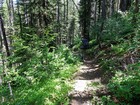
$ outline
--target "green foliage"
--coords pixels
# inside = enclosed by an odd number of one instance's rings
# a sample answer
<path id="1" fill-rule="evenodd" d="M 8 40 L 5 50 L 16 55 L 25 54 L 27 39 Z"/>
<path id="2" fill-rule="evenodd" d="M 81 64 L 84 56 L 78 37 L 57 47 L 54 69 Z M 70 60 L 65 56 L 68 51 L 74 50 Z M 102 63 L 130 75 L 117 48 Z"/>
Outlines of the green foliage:
<path id="1" fill-rule="evenodd" d="M 98 82 L 94 82 L 90 85 L 93 86 L 98 87 L 102 84 Z"/>
<path id="2" fill-rule="evenodd" d="M 80 50 L 81 42 L 81 37 L 78 35 L 76 35 L 74 39 L 74 43 L 73 50 L 78 51 L 76 50 Z"/>
<path id="3" fill-rule="evenodd" d="M 72 54 L 68 48 L 66 46 L 62 45 L 56 51 L 47 53 L 47 59 L 48 63 L 41 64 L 39 60 L 38 56 L 32 57 L 30 61 L 27 61 L 26 65 L 23 65 L 29 67 L 26 71 L 24 67 L 17 68 L 19 69 L 17 71 L 11 70 L 9 73 L 7 78 L 9 78 L 8 80 L 10 79 L 13 86 L 16 86 L 16 88 L 14 88 L 14 97 L 15 99 L 12 103 L 11 101 L 3 103 L 5 105 L 32 105 L 30 104 L 39 105 L 37 104 L 44 105 L 57 105 L 62 104 L 67 105 L 68 103 L 67 92 L 71 89 L 70 86 L 70 82 L 68 81 L 72 76 L 72 75 L 76 70 L 76 66 L 73 66 L 78 63 L 76 58 L 72 56 Z M 5 89 L 5 91 L 2 89 L 0 89 L 2 91 L 1 95 L 4 96 L 6 96 L 2 93 L 6 93 L 7 89 Z M 30 64 L 29 66 L 28 64 L 29 62 Z M 24 72 L 23 70 L 24 68 Z M 21 71 L 22 69 L 22 73 Z"/>
<path id="4" fill-rule="evenodd" d="M 97 53 L 100 57 L 101 58 L 97 60 L 100 62 L 100 65 L 104 71 L 103 79 L 104 78 L 109 80 L 108 89 L 111 93 L 111 95 L 101 97 L 101 102 L 97 102 L 101 105 L 135 105 L 139 104 L 140 100 L 140 88 L 139 90 L 140 84 L 139 85 L 140 79 L 140 62 L 139 64 L 140 58 L 139 50 L 140 48 L 140 35 L 139 22 L 139 18 L 138 20 L 139 15 L 136 16 L 137 20 L 135 27 L 132 23 L 133 14 L 129 13 L 128 14 L 122 15 L 117 15 L 106 20 L 104 24 L 104 27 L 102 32 L 101 39 L 102 48 Z M 93 26 L 92 36 L 94 39 L 97 37 L 93 37 L 93 35 L 97 36 L 101 34 L 100 31 L 101 23 L 99 22 L 95 25 L 98 27 Z M 125 66 L 127 67 L 125 69 L 124 65 Z M 117 103 L 115 102 L 117 99 Z"/>
<path id="5" fill-rule="evenodd" d="M 27 86 L 18 88 L 15 92 L 15 101 L 10 105 L 32 105 L 30 104 L 39 105 L 37 104 L 44 105 L 57 105 L 62 104 L 67 105 L 68 101 L 67 95 L 69 90 L 71 89 L 70 86 L 70 82 L 68 80 L 75 71 L 76 68 L 72 66 L 64 70 L 63 69 L 61 70 L 59 75 L 52 75 L 51 78 L 46 79 L 44 82 L 39 82 L 41 83 L 30 85 L 32 86 Z"/>
<path id="6" fill-rule="evenodd" d="M 67 93 L 70 88 L 68 79 L 72 78 L 72 74 L 76 71 L 76 66 L 79 60 L 74 56 L 73 56 L 72 52 L 69 48 L 64 45 L 56 45 L 59 44 L 66 43 L 66 41 L 72 44 L 74 39 L 75 34 L 79 33 L 78 26 L 77 15 L 78 15 L 77 11 L 74 6 L 73 1 L 67 2 L 69 1 L 62 1 L 50 0 L 46 1 L 38 0 L 32 1 L 34 0 L 28 1 L 20 0 L 14 1 L 18 4 L 12 6 L 12 2 L 11 4 L 10 1 L 3 0 L 4 4 L 2 2 L 0 11 L 5 19 L 4 22 L 5 23 L 6 35 L 10 36 L 7 41 L 13 43 L 8 43 L 10 47 L 11 55 L 8 59 L 6 57 L 2 58 L 7 62 L 3 66 L 6 68 L 0 67 L 0 78 L 2 75 L 2 86 L 0 86 L 0 104 L 9 105 L 58 105 L 62 104 L 67 105 L 68 103 Z M 11 86 L 13 91 L 14 96 L 12 98 L 9 94 L 9 89 L 7 85 L 9 82 Z M 1 40 L 1 47 L 4 47 L 4 42 L 5 41 Z M 3 99 L 5 103 L 1 103 L 1 99 Z M 57 13 L 56 12 L 57 6 L 59 9 Z M 15 8 L 16 10 L 12 15 L 12 13 Z M 14 22 L 13 25 L 10 20 Z M 3 73 L 4 69 L 6 72 Z M 1 50 L 5 50 L 4 48 Z"/>
<path id="7" fill-rule="evenodd" d="M 100 101 L 99 105 L 119 105 L 115 103 L 111 100 L 111 96 L 103 96 L 101 99 L 101 103 Z"/>
<path id="8" fill-rule="evenodd" d="M 101 62 L 101 65 L 104 70 L 110 72 L 114 69 L 115 69 L 115 66 L 117 66 L 116 63 L 117 62 L 113 59 L 105 59 L 105 60 Z"/>
<path id="9" fill-rule="evenodd" d="M 108 86 L 109 86 L 110 91 L 116 96 L 114 97 L 117 97 L 120 101 L 121 102 L 131 103 L 135 101 L 135 102 L 139 101 L 140 93 L 140 87 L 139 89 L 140 85 L 139 83 L 140 81 L 140 68 L 139 70 L 140 63 L 137 63 L 134 65 L 130 67 L 133 67 L 133 70 L 129 70 L 125 72 L 120 71 L 116 73 L 115 77 L 113 77 L 111 81 Z"/>
<path id="10" fill-rule="evenodd" d="M 101 26 L 102 22 L 100 21 L 97 22 L 95 26 L 94 24 L 91 29 L 91 38 L 95 39 L 96 37 L 100 35 L 101 37 L 101 39 L 99 39 L 103 42 L 102 43 L 104 42 L 109 44 L 113 42 L 117 42 L 117 43 L 122 41 L 122 38 L 134 32 L 133 27 L 132 23 L 131 25 L 131 20 L 129 16 L 127 15 L 125 16 L 117 14 L 115 16 L 110 18 L 105 21 L 102 33 L 101 32 Z"/>
<path id="11" fill-rule="evenodd" d="M 6 105 L 39 105 L 37 104 L 44 105 L 57 105 L 62 104 L 67 105 L 68 103 L 67 92 L 71 89 L 69 79 L 72 78 L 72 74 L 77 70 L 76 66 L 78 63 L 78 59 L 74 56 L 73 55 L 70 49 L 64 45 L 55 46 L 53 43 L 55 38 L 50 32 L 50 31 L 46 30 L 45 32 L 46 33 L 41 36 L 35 34 L 34 35 L 32 31 L 27 30 L 28 32 L 22 34 L 23 36 L 21 37 L 16 35 L 12 37 L 14 39 L 13 46 L 14 46 L 12 56 L 8 57 L 11 64 L 13 64 L 13 68 L 7 68 L 7 75 L 3 78 L 4 82 L 4 85 L 0 87 L 0 95 L 4 97 L 5 98 L 5 102 L 1 104 Z M 7 86 L 7 82 L 10 82 L 13 90 L 14 96 L 14 100 L 11 99 L 9 95 L 9 90 Z"/>

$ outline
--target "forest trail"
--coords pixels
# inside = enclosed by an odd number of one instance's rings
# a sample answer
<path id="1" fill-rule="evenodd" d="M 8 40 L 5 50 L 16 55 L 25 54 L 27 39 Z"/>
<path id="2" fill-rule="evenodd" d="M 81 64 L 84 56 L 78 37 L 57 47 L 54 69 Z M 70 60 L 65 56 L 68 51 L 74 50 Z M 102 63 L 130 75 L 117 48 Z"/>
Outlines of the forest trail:
<path id="1" fill-rule="evenodd" d="M 103 74 L 101 69 L 100 68 L 98 64 L 94 63 L 94 61 L 85 60 L 82 65 L 81 65 L 79 69 L 81 69 L 76 73 L 73 86 L 73 90 L 69 93 L 70 101 L 70 105 L 95 105 L 92 102 L 93 96 L 94 96 L 96 91 L 101 88 L 106 86 L 102 83 L 101 78 Z"/>

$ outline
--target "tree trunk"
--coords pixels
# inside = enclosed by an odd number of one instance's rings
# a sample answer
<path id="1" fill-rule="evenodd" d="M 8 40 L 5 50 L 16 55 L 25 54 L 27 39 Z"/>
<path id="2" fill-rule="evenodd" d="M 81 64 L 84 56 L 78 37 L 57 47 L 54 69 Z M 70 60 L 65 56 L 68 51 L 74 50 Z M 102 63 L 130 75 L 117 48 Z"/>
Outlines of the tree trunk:
<path id="1" fill-rule="evenodd" d="M 77 10 L 79 11 L 79 9 L 74 0 L 72 0 L 73 3 Z"/>
<path id="2" fill-rule="evenodd" d="M 11 47 L 10 46 L 12 45 L 12 38 L 10 37 L 14 35 L 15 32 L 15 30 L 14 30 L 14 6 L 13 6 L 13 0 L 6 0 L 7 6 L 8 7 L 8 14 L 9 16 L 8 16 L 9 17 L 9 22 L 8 23 L 10 23 L 8 24 L 9 27 L 8 28 L 6 32 L 7 32 L 7 35 L 9 35 L 9 37 L 7 39 L 9 43 L 9 48 L 11 49 Z M 10 36 L 10 35 L 12 35 Z"/>
<path id="3" fill-rule="evenodd" d="M 99 0 L 98 9 L 98 21 L 100 19 L 101 11 L 101 0 Z"/>
<path id="4" fill-rule="evenodd" d="M 2 17 L 1 16 L 0 14 L 0 26 L 2 35 L 4 42 L 5 47 L 7 56 L 8 58 L 10 55 L 10 51 L 8 45 L 7 39 L 4 26 Z M 9 92 L 10 90 L 10 95 L 13 96 L 12 88 L 10 82 L 8 82 Z M 5 69 L 4 71 L 7 76 L 7 73 Z"/>
<path id="5" fill-rule="evenodd" d="M 106 0 L 103 0 L 102 3 L 102 16 L 103 22 L 106 18 Z"/>
<path id="6" fill-rule="evenodd" d="M 4 42 L 5 47 L 8 58 L 10 56 L 10 52 L 7 39 L 4 26 L 2 17 L 1 16 L 0 14 L 0 27 L 2 32 L 1 32 L 3 36 Z"/>
<path id="7" fill-rule="evenodd" d="M 120 3 L 120 10 L 123 12 L 127 11 L 126 10 L 126 0 L 121 0 Z"/>
<path id="8" fill-rule="evenodd" d="M 136 25 L 134 24 L 136 24 L 137 20 L 137 14 L 139 11 L 139 0 L 135 0 L 135 1 L 134 14 L 133 15 L 132 24 Z M 135 27 L 136 27 L 137 26 L 135 26 Z"/>
<path id="9" fill-rule="evenodd" d="M 94 23 L 96 26 L 97 15 L 96 17 L 97 13 L 97 1 L 96 0 L 94 6 L 95 4 L 94 12 Z"/>
<path id="10" fill-rule="evenodd" d="M 13 0 L 6 0 L 7 5 L 8 9 L 9 17 L 9 23 L 11 27 L 9 28 L 13 27 L 14 21 L 14 13 Z"/>
<path id="11" fill-rule="evenodd" d="M 22 34 L 22 24 L 20 11 L 19 8 L 20 10 L 19 5 L 19 0 L 17 0 L 17 10 L 19 19 L 20 25 L 20 34 Z"/>
<path id="12" fill-rule="evenodd" d="M 79 14 L 80 14 L 79 18 L 80 17 L 81 33 L 82 35 L 81 36 L 86 39 L 89 40 L 90 40 L 89 36 L 90 26 L 91 12 L 91 0 L 85 1 L 87 0 L 83 0 L 80 2 L 81 8 L 82 12 L 81 10 Z"/>
<path id="13" fill-rule="evenodd" d="M 115 0 L 111 0 L 110 5 L 110 16 L 113 16 L 114 12 L 114 6 Z"/>
<path id="14" fill-rule="evenodd" d="M 64 0 L 64 24 L 66 20 L 66 1 Z"/>
<path id="15" fill-rule="evenodd" d="M 100 29 L 100 33 L 97 37 L 97 41 L 99 45 L 99 48 L 102 48 L 101 42 L 101 38 L 103 33 L 102 34 L 104 26 L 104 22 L 106 18 L 106 0 L 103 0 L 102 3 L 102 21 Z"/>
<path id="16" fill-rule="evenodd" d="M 57 32 L 58 34 L 57 39 L 57 43 L 60 44 L 61 44 L 61 40 L 62 42 L 61 38 L 60 27 L 60 2 L 61 1 L 57 0 Z"/>
<path id="17" fill-rule="evenodd" d="M 135 8 L 134 12 L 137 13 L 139 12 L 139 0 L 135 0 Z"/>

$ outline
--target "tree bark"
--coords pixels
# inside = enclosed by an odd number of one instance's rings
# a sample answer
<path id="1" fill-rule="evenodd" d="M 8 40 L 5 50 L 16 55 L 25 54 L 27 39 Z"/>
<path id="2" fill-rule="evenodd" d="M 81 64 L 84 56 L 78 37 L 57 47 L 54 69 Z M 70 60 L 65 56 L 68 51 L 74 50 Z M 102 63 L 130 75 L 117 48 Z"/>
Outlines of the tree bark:
<path id="1" fill-rule="evenodd" d="M 12 44 L 12 40 L 11 36 L 13 36 L 15 32 L 14 27 L 14 11 L 13 0 L 6 0 L 7 5 L 8 9 L 8 13 L 9 17 L 8 15 L 9 19 L 9 20 L 8 24 L 9 22 L 8 26 L 9 26 L 7 30 L 6 31 L 8 35 L 9 33 L 9 37 L 7 39 L 9 43 L 9 48 L 11 49 Z"/>
<path id="2" fill-rule="evenodd" d="M 95 4 L 94 11 L 94 23 L 96 26 L 97 15 L 96 17 L 97 13 L 97 1 L 95 1 L 95 2 L 94 6 Z"/>
<path id="3" fill-rule="evenodd" d="M 114 6 L 115 0 L 111 0 L 110 5 L 110 16 L 113 16 L 114 12 Z"/>
<path id="4" fill-rule="evenodd" d="M 102 16 L 103 22 L 106 18 L 106 0 L 103 0 L 102 3 Z"/>
<path id="5" fill-rule="evenodd" d="M 78 11 L 79 11 L 79 9 L 74 0 L 72 0 L 73 3 Z"/>
<path id="6" fill-rule="evenodd" d="M 22 24 L 20 11 L 19 8 L 20 10 L 19 5 L 19 0 L 17 0 L 17 10 L 19 19 L 20 27 L 20 34 L 22 34 Z"/>
<path id="7" fill-rule="evenodd" d="M 10 56 L 10 52 L 7 39 L 4 26 L 2 17 L 1 16 L 0 14 L 0 27 L 2 32 L 1 32 L 3 36 L 4 42 L 5 47 L 8 58 Z"/>
<path id="8" fill-rule="evenodd" d="M 6 0 L 8 9 L 9 17 L 9 23 L 12 28 L 14 24 L 14 11 L 13 0 Z"/>
<path id="9" fill-rule="evenodd" d="M 100 17 L 101 13 L 101 0 L 99 0 L 98 7 L 98 20 L 99 20 L 101 16 Z"/>
<path id="10" fill-rule="evenodd" d="M 61 40 L 62 42 L 61 38 L 60 25 L 60 2 L 61 1 L 57 0 L 57 27 L 58 25 L 57 30 L 58 35 L 57 38 L 57 43 L 60 44 L 61 44 Z"/>
<path id="11" fill-rule="evenodd" d="M 139 0 L 135 0 L 135 1 L 134 14 L 133 15 L 132 24 L 134 24 L 135 25 L 137 21 L 137 14 L 139 11 Z"/>
<path id="12" fill-rule="evenodd" d="M 137 13 L 139 12 L 139 3 L 140 1 L 139 0 L 135 0 L 135 8 L 134 12 Z"/>
<path id="13" fill-rule="evenodd" d="M 98 36 L 97 37 L 97 41 L 99 45 L 99 48 L 102 48 L 101 42 L 101 38 L 103 33 L 102 34 L 104 26 L 104 22 L 106 19 L 106 0 L 103 0 L 102 3 L 102 19 L 101 17 L 102 21 L 100 29 L 100 32 Z"/>
<path id="14" fill-rule="evenodd" d="M 4 42 L 5 47 L 7 56 L 8 58 L 10 55 L 10 51 L 8 45 L 7 39 L 4 26 L 2 16 L 0 14 L 0 26 L 2 35 Z M 10 95 L 13 96 L 12 88 L 10 82 L 8 82 L 9 92 L 10 90 Z M 5 69 L 4 71 L 7 76 L 7 71 Z"/>

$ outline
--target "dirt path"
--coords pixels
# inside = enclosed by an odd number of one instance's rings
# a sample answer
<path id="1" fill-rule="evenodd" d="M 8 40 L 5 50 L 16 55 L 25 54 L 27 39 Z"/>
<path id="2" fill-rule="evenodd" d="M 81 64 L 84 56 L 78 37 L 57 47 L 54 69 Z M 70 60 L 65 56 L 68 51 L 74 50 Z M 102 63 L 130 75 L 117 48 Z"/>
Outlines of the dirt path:
<path id="1" fill-rule="evenodd" d="M 90 61 L 86 60 L 80 67 L 80 69 L 76 74 L 73 86 L 73 90 L 69 93 L 70 101 L 70 105 L 95 105 L 92 102 L 93 96 L 96 90 L 100 88 L 100 87 L 104 87 L 104 86 L 101 82 L 102 71 L 100 69 L 99 65 L 94 63 L 92 62 L 94 61 Z"/>

